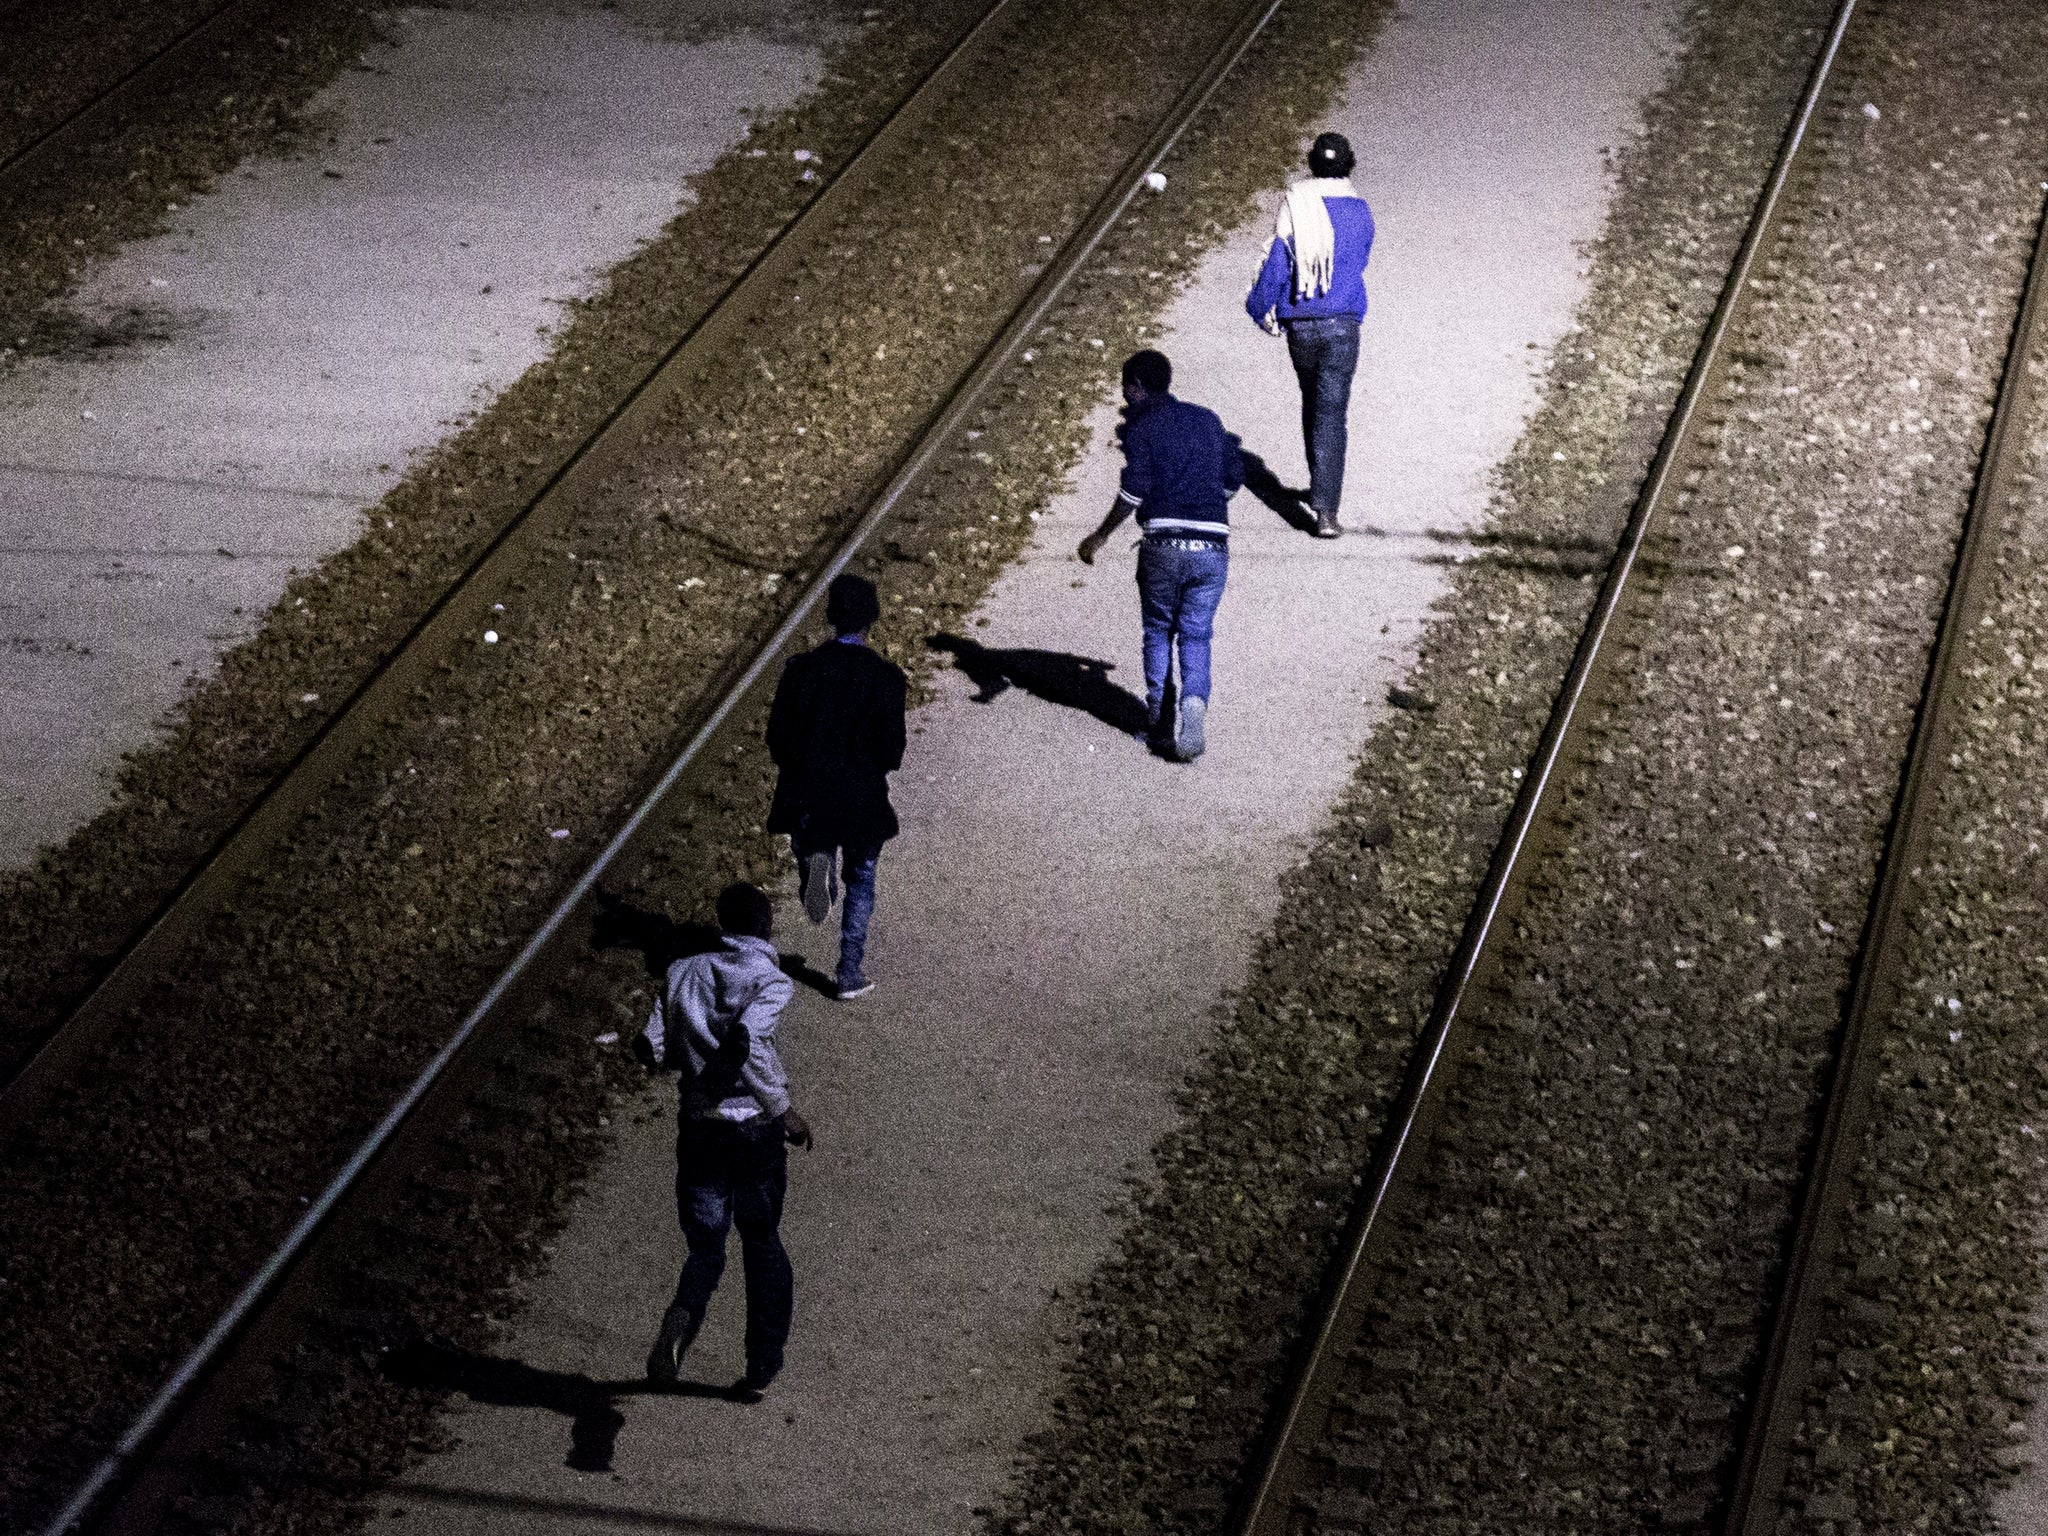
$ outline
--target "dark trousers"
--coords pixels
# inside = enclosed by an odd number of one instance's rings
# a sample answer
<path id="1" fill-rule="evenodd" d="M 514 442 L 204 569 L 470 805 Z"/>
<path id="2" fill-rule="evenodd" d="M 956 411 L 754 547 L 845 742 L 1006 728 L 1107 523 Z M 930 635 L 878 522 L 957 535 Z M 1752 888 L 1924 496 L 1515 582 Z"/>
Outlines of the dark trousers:
<path id="1" fill-rule="evenodd" d="M 1287 324 L 1288 351 L 1301 388 L 1304 441 L 1310 470 L 1310 507 L 1321 519 L 1334 519 L 1340 510 L 1348 439 L 1348 403 L 1359 352 L 1360 321 L 1353 317 L 1292 321 Z"/>
<path id="2" fill-rule="evenodd" d="M 688 1251 L 672 1305 L 689 1315 L 688 1337 L 693 1337 L 725 1269 L 729 1231 L 738 1227 L 747 1303 L 745 1346 L 749 1374 L 770 1378 L 781 1366 L 792 1317 L 794 1276 L 778 1231 L 786 1192 L 787 1152 L 781 1119 L 761 1116 L 745 1123 L 708 1119 L 685 1120 L 678 1131 L 676 1188 L 679 1219 Z"/>
<path id="3" fill-rule="evenodd" d="M 813 841 L 803 832 L 792 837 L 792 850 L 798 864 L 800 892 L 809 877 L 808 860 L 820 852 L 833 857 L 835 868 L 828 876 L 843 886 L 844 900 L 841 917 L 841 942 L 835 980 L 843 990 L 865 984 L 863 966 L 868 929 L 875 900 L 877 873 L 881 845 L 843 846 Z"/>

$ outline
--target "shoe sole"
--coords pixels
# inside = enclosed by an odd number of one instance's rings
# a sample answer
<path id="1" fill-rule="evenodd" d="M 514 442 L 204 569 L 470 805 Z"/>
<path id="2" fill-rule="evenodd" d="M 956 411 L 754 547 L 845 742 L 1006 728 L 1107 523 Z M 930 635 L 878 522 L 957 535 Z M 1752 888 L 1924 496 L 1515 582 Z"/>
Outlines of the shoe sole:
<path id="1" fill-rule="evenodd" d="M 808 919 L 815 925 L 822 925 L 829 914 L 831 906 L 831 854 L 817 853 L 807 857 L 803 887 L 803 908 Z"/>
<path id="2" fill-rule="evenodd" d="M 1175 753 L 1182 762 L 1191 762 L 1203 754 L 1205 747 L 1204 735 L 1205 709 L 1190 709 L 1184 708 L 1180 715 L 1174 740 Z"/>
<path id="3" fill-rule="evenodd" d="M 866 996 L 875 990 L 875 983 L 867 982 L 857 987 L 849 989 L 839 989 L 835 991 L 834 1000 L 842 1002 L 850 1001 Z"/>

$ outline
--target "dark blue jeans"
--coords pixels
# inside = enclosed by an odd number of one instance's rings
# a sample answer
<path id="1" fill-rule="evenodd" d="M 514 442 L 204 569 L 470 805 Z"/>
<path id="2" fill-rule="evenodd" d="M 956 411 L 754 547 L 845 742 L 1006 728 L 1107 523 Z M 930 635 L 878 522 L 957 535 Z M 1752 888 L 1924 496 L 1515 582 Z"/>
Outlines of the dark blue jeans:
<path id="1" fill-rule="evenodd" d="M 1360 323 L 1355 317 L 1292 321 L 1287 324 L 1288 350 L 1301 388 L 1304 440 L 1310 471 L 1310 507 L 1321 518 L 1335 518 L 1341 504 L 1348 436 L 1348 403 L 1359 352 Z"/>
<path id="2" fill-rule="evenodd" d="M 798 864 L 800 885 L 806 877 L 809 857 L 822 851 L 835 857 L 837 879 L 845 888 L 841 920 L 841 945 L 835 980 L 843 990 L 864 984 L 863 965 L 867 934 L 876 894 L 876 878 L 881 845 L 857 846 L 820 845 L 800 834 L 792 838 L 792 849 Z"/>
<path id="3" fill-rule="evenodd" d="M 1149 717 L 1158 725 L 1169 669 L 1177 649 L 1179 664 L 1179 698 L 1208 700 L 1211 692 L 1211 644 L 1214 616 L 1225 588 L 1228 564 L 1227 546 L 1204 543 L 1200 549 L 1148 538 L 1140 545 L 1137 566 L 1143 628 L 1143 659 Z"/>
<path id="4" fill-rule="evenodd" d="M 679 1219 L 688 1250 L 673 1302 L 692 1319 L 687 1334 L 693 1338 L 725 1268 L 729 1233 L 736 1225 L 740 1238 L 747 1307 L 745 1346 L 749 1374 L 767 1378 L 780 1370 L 792 1317 L 794 1276 L 778 1231 L 786 1192 L 787 1151 L 781 1119 L 761 1116 L 746 1122 L 686 1118 L 678 1130 L 676 1188 Z"/>

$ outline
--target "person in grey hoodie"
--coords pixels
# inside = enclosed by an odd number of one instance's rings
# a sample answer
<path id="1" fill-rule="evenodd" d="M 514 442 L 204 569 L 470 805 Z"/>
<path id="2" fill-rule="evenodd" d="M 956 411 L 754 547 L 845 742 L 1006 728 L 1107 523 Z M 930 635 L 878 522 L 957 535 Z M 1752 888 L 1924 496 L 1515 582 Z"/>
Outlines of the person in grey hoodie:
<path id="1" fill-rule="evenodd" d="M 794 991 L 771 941 L 773 908 L 765 894 L 750 884 L 733 884 L 717 898 L 720 947 L 673 963 L 636 1049 L 646 1065 L 678 1072 L 680 1093 L 676 1185 L 679 1220 L 689 1253 L 647 1362 L 646 1375 L 654 1386 L 673 1387 L 725 1267 L 729 1231 L 738 1227 L 746 1289 L 745 1373 L 734 1391 L 757 1396 L 780 1372 L 792 1314 L 793 1276 L 779 1231 L 787 1179 L 787 1145 L 811 1146 L 811 1129 L 790 1101 L 787 1078 L 775 1045 L 776 1026 Z"/>

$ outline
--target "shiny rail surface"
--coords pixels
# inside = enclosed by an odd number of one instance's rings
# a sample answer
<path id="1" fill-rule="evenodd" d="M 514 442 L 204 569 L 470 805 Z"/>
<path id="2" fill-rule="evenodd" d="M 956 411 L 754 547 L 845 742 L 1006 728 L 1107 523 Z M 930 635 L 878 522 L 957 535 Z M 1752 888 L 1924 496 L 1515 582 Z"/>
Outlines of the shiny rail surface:
<path id="1" fill-rule="evenodd" d="M 660 411 L 691 387 L 700 368 L 768 313 L 780 288 L 829 247 L 835 226 L 876 181 L 893 158 L 914 146 L 956 82 L 983 58 L 1016 0 L 995 0 L 802 210 L 560 461 L 388 655 L 381 659 L 128 939 L 93 988 L 33 1049 L 0 1087 L 0 1140 L 18 1133 L 42 1112 L 137 1003 L 151 996 L 159 975 L 248 872 L 263 869 L 268 851 L 286 838 L 381 724 L 402 714 L 410 691 L 484 622 L 491 602 L 621 460 Z"/>
<path id="2" fill-rule="evenodd" d="M 926 475 L 1145 184 L 1284 2 L 1252 0 L 1141 146 L 1105 186 L 1079 225 L 926 423 L 852 531 L 814 574 L 769 639 L 755 652 L 564 898 L 235 1298 L 43 1531 L 45 1536 L 85 1531 L 157 1531 L 242 1403 L 254 1400 L 272 1362 L 286 1354 L 317 1312 L 323 1281 L 345 1272 L 353 1241 L 403 1197 L 409 1158 L 460 1113 L 483 1045 L 511 1022 L 517 1000 L 544 993 L 549 975 L 568 970 L 582 944 L 583 924 L 597 910 L 599 882 L 658 834 L 671 792 L 717 741 L 743 704 L 759 695 L 773 667 L 822 603 L 831 580 L 849 565 Z"/>
<path id="3" fill-rule="evenodd" d="M 1300 1358 L 1231 1527 L 1242 1536 L 1292 1536 L 1299 1497 L 1325 1430 L 1337 1385 L 1371 1302 L 1394 1230 L 1389 1209 L 1409 1195 L 1443 1105 L 1449 1069 L 1466 1044 L 1465 1012 L 1478 995 L 1507 928 L 1504 917 L 1528 897 L 1526 878 L 1552 812 L 1551 783 L 1580 729 L 1580 709 L 1612 655 L 1613 626 L 1652 527 L 1677 489 L 1673 473 L 1692 447 L 1702 405 L 1725 368 L 1724 341 L 1748 305 L 1752 271 L 1779 226 L 1785 190 L 1804 159 L 1811 127 L 1856 8 L 1856 0 L 1841 0 L 1779 149 L 1638 496 L 1487 872 L 1367 1171 L 1360 1200 L 1305 1351 Z"/>
<path id="4" fill-rule="evenodd" d="M 1811 1374 L 1819 1311 L 1835 1273 L 1859 1135 L 1872 1117 L 1877 1066 L 1876 1035 L 1901 1004 L 1902 947 L 1911 913 L 1910 873 L 1932 854 L 1931 832 L 1924 814 L 1959 729 L 1949 700 L 1962 639 L 1982 615 L 1985 591 L 2002 545 L 1997 526 L 2023 440 L 2013 429 L 2029 403 L 2029 359 L 2048 337 L 2042 290 L 2048 287 L 2048 209 L 2044 209 L 1954 564 L 1899 786 L 1888 824 L 1878 879 L 1859 944 L 1852 982 L 1790 1245 L 1758 1389 L 1754 1394 L 1722 1530 L 1729 1536 L 1768 1536 L 1779 1527 L 1789 1449 Z"/>

